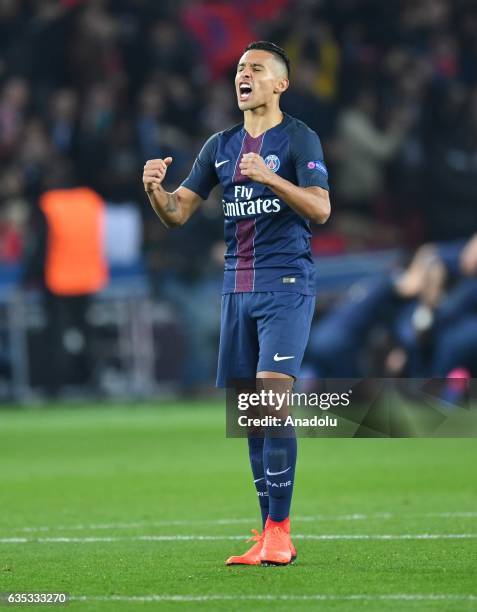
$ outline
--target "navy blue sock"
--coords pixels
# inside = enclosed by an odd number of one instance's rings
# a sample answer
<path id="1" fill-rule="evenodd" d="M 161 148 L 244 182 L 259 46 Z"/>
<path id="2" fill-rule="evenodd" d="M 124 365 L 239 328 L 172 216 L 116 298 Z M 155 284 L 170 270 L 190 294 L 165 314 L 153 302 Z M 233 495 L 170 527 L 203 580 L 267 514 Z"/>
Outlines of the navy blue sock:
<path id="1" fill-rule="evenodd" d="M 274 521 L 284 521 L 289 515 L 294 481 L 297 450 L 297 443 L 294 429 L 292 425 L 285 427 L 281 427 L 267 432 L 265 437 L 263 459 L 269 499 L 269 516 Z M 272 437 L 271 433 L 275 433 L 279 430 L 279 437 Z"/>
<path id="2" fill-rule="evenodd" d="M 259 502 L 262 518 L 263 527 L 264 526 L 269 513 L 269 500 L 267 486 L 264 471 L 263 457 L 264 437 L 248 437 L 248 441 L 250 461 Z"/>

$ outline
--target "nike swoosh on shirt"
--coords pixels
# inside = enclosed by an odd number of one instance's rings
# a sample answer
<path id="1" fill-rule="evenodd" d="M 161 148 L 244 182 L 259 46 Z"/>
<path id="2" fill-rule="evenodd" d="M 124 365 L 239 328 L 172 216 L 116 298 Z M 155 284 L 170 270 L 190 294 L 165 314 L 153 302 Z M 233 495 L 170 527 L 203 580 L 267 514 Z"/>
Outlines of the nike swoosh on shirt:
<path id="1" fill-rule="evenodd" d="M 256 483 L 264 479 L 264 477 L 257 479 L 254 480 L 254 483 Z"/>
<path id="2" fill-rule="evenodd" d="M 272 472 L 267 468 L 266 474 L 268 475 L 266 476 L 275 476 L 283 474 L 287 472 L 291 469 L 291 466 L 286 469 L 282 471 L 276 472 Z"/>
<path id="3" fill-rule="evenodd" d="M 215 164 L 215 168 L 218 168 L 224 164 L 229 162 L 231 160 L 226 160 L 219 162 L 218 163 L 216 159 Z"/>
<path id="4" fill-rule="evenodd" d="M 278 353 L 276 353 L 273 358 L 275 362 L 280 362 L 278 361 L 286 360 L 294 358 L 294 356 L 279 356 Z"/>

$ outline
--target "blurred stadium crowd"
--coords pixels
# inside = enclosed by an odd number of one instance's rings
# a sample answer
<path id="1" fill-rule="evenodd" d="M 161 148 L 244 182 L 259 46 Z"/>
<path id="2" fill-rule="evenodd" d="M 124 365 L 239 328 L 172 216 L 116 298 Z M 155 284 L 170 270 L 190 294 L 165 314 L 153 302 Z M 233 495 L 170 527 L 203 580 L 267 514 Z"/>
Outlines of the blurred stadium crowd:
<path id="1" fill-rule="evenodd" d="M 56 168 L 72 163 L 78 183 L 91 187 L 105 199 L 115 221 L 109 241 L 109 260 L 125 263 L 143 258 L 153 297 L 171 302 L 184 321 L 188 341 L 196 347 L 213 346 L 217 329 L 216 310 L 210 308 L 210 289 L 219 291 L 223 249 L 221 209 L 216 192 L 181 231 L 166 231 L 153 215 L 142 192 L 141 173 L 145 160 L 172 154 L 174 161 L 167 176 L 172 188 L 185 177 L 200 146 L 210 134 L 240 121 L 232 85 L 236 59 L 252 39 L 270 39 L 285 47 L 292 61 L 291 88 L 283 98 L 283 110 L 301 119 L 320 133 L 332 184 L 332 220 L 323 228 L 315 228 L 312 246 L 319 268 L 329 255 L 397 249 L 404 255 L 402 270 L 355 285 L 348 293 L 320 300 L 307 361 L 307 371 L 330 376 L 373 374 L 446 375 L 458 366 L 476 374 L 477 334 L 477 244 L 471 239 L 477 228 L 477 5 L 471 0 L 248 0 L 233 2 L 215 0 L 0 0 L 0 270 L 25 261 L 37 236 L 35 209 Z M 201 378 L 209 381 L 213 370 L 213 348 Z M 136 235 L 127 256 L 117 246 Z"/>

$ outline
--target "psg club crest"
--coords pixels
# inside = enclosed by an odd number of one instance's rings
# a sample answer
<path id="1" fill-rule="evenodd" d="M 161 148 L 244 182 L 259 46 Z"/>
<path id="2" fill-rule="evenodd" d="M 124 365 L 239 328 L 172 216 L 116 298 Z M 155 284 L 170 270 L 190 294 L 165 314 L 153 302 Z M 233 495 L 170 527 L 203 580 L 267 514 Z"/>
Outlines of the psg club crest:
<path id="1" fill-rule="evenodd" d="M 264 161 L 266 165 L 271 171 L 276 172 L 277 172 L 280 166 L 280 161 L 278 157 L 278 156 L 272 154 L 267 156 L 264 160 Z"/>

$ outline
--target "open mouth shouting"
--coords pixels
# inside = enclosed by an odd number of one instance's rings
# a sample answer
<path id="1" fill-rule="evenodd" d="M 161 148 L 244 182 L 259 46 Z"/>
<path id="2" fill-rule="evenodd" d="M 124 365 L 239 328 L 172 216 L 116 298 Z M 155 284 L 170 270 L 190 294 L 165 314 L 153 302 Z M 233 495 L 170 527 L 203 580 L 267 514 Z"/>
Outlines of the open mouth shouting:
<path id="1" fill-rule="evenodd" d="M 244 102 L 248 100 L 250 97 L 252 93 L 252 87 L 250 83 L 248 82 L 243 82 L 239 83 L 239 99 Z"/>

